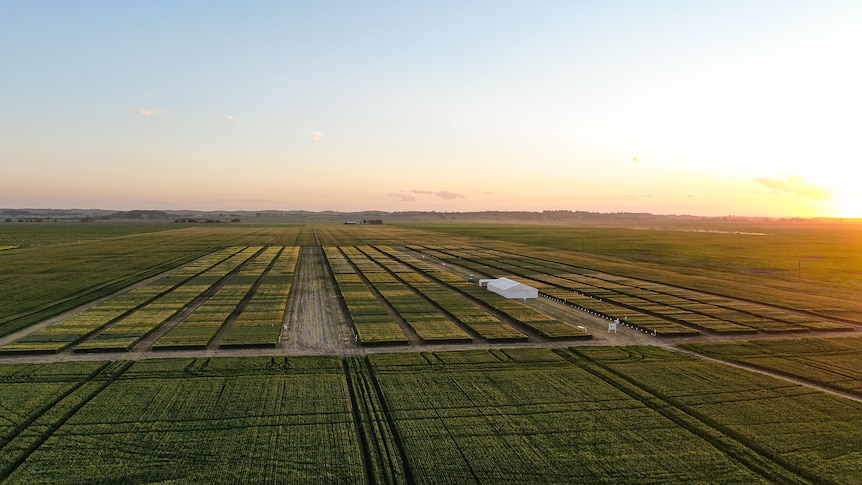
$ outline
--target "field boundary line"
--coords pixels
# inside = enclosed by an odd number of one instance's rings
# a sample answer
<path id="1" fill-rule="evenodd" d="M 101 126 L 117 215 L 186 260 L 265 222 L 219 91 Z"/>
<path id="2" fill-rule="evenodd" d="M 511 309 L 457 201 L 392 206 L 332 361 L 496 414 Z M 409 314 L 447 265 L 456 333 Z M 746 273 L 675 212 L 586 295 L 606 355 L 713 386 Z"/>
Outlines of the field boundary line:
<path id="1" fill-rule="evenodd" d="M 409 347 L 415 347 L 424 344 L 418 334 L 412 326 L 408 324 L 400 314 L 360 269 L 356 264 L 343 250 L 341 246 L 335 246 L 341 254 L 351 266 L 369 290 L 387 311 L 394 322 L 401 328 L 402 332 L 407 339 Z M 354 250 L 359 251 L 356 246 L 351 246 Z"/>
<path id="2" fill-rule="evenodd" d="M 639 281 L 667 286 L 679 289 L 694 291 L 708 295 L 726 298 L 737 301 L 756 304 L 791 312 L 825 319 L 831 321 L 849 324 L 856 326 L 862 326 L 862 321 L 855 320 L 834 316 L 822 314 L 814 311 L 795 308 L 737 296 L 731 296 L 713 291 L 699 289 L 688 286 L 681 286 L 677 284 L 640 277 L 635 277 L 615 272 L 592 268 L 573 263 L 561 262 L 530 255 L 521 256 L 508 250 L 500 250 L 476 246 L 482 249 L 533 259 L 538 261 L 559 264 L 620 277 L 628 278 Z M 558 248 L 549 248 L 558 250 Z"/>
<path id="3" fill-rule="evenodd" d="M 26 327 L 10 334 L 0 337 L 0 346 L 6 345 L 26 336 L 87 311 L 98 305 L 152 283 L 176 271 L 183 266 L 202 259 L 208 256 L 214 252 L 214 250 L 199 257 L 178 265 L 105 296 L 79 306 L 38 323 Z M 101 327 L 94 333 L 89 334 L 62 350 L 65 352 L 108 328 L 129 315 L 127 314 L 106 325 Z M 171 288 L 140 305 L 136 309 L 150 303 L 154 300 L 175 289 Z"/>
<path id="4" fill-rule="evenodd" d="M 470 336 L 474 344 L 485 344 L 489 341 L 480 335 L 473 329 L 462 322 L 450 312 L 413 285 L 402 278 L 397 273 L 378 261 L 371 255 L 362 250 L 357 248 L 364 255 L 379 265 L 383 270 L 404 286 L 445 316 L 455 325 Z M 387 259 L 393 261 L 406 265 L 415 273 L 421 276 L 426 276 L 426 273 L 419 270 L 398 260 L 385 252 L 380 250 L 375 246 L 369 246 Z"/>
<path id="5" fill-rule="evenodd" d="M 261 249 L 217 281 L 199 295 L 187 306 L 176 313 L 167 321 L 161 324 L 158 328 L 151 332 L 131 348 L 129 352 L 140 352 L 146 349 L 152 351 L 153 345 L 209 299 L 232 279 L 243 268 L 252 260 L 256 258 L 264 249 Z M 229 259 L 240 253 L 238 252 L 224 260 Z M 245 245 L 244 250 L 250 247 Z"/>
<path id="6" fill-rule="evenodd" d="M 6 479 L 12 474 L 58 430 L 82 408 L 114 382 L 133 365 L 134 361 L 116 361 L 106 363 L 59 398 L 46 407 L 42 413 L 21 429 L 14 437 L 17 437 L 39 419 L 60 403 L 74 394 L 86 385 L 97 380 L 100 375 L 109 372 L 108 376 L 101 385 L 81 398 L 74 406 L 55 421 L 44 425 L 47 429 L 40 433 L 37 439 L 32 443 L 17 457 L 9 462 L 7 470 L 0 470 L 0 482 Z M 110 370 L 114 366 L 118 366 L 117 370 Z M 13 438 L 5 443 L 11 443 Z"/>
<path id="7" fill-rule="evenodd" d="M 757 373 L 813 389 L 860 403 L 862 403 L 862 396 L 857 395 L 829 386 L 786 373 L 760 367 L 756 365 L 726 360 L 710 356 L 691 350 L 675 346 L 665 346 L 666 349 L 686 354 L 706 360 L 727 365 L 741 369 Z"/>
<path id="8" fill-rule="evenodd" d="M 240 314 L 244 311 L 248 304 L 265 280 L 266 276 L 275 265 L 278 259 L 286 248 L 282 245 L 281 248 L 258 277 L 225 321 L 220 327 L 208 344 L 206 349 L 211 350 L 218 349 L 226 334 L 231 330 Z M 248 261 L 257 259 L 266 249 L 272 246 L 271 244 L 265 246 Z"/>
<path id="9" fill-rule="evenodd" d="M 511 317 L 480 299 L 463 291 L 459 288 L 437 278 L 430 273 L 423 272 L 413 265 L 404 261 L 399 261 L 402 263 L 421 273 L 442 286 L 455 292 L 459 295 L 464 297 L 468 300 L 528 337 L 530 345 L 547 346 L 551 341 L 538 333 L 538 332 L 516 319 Z M 458 274 L 449 270 L 450 266 L 459 268 L 464 272 L 469 274 L 474 273 L 484 274 L 490 276 L 484 273 L 473 271 L 468 268 L 450 263 L 444 263 L 435 257 L 431 256 L 434 260 L 439 261 L 438 265 L 445 271 L 455 274 Z M 408 248 L 403 248 L 398 250 L 405 254 L 415 257 L 412 253 L 418 252 Z"/>
<path id="10" fill-rule="evenodd" d="M 806 484 L 820 479 L 803 470 L 798 470 L 783 457 L 775 456 L 768 450 L 733 431 L 672 398 L 658 393 L 623 374 L 588 356 L 579 353 L 573 349 L 554 349 L 557 354 L 631 397 L 694 435 L 699 437 L 736 462 L 772 483 L 793 484 Z"/>

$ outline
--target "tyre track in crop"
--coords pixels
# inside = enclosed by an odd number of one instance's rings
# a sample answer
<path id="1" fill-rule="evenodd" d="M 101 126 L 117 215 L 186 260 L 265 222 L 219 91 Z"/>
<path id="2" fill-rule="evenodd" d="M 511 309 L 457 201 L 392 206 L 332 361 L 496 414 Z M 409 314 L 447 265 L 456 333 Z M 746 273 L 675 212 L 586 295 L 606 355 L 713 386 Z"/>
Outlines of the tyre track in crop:
<path id="1" fill-rule="evenodd" d="M 54 434 L 58 430 L 81 409 L 104 390 L 113 383 L 135 363 L 131 361 L 106 363 L 54 400 L 44 406 L 36 413 L 16 428 L 13 435 L 4 440 L 5 445 L 0 449 L 0 453 L 7 457 L 7 464 L 0 472 L 0 482 L 4 481 Z M 37 435 L 27 446 L 21 447 L 14 446 L 17 438 L 21 437 L 26 441 L 25 432 L 32 427 L 32 433 Z M 56 417 L 50 416 L 55 407 L 62 406 L 67 399 L 72 403 L 68 411 Z M 94 385 L 95 389 L 85 389 L 90 384 Z"/>
<path id="2" fill-rule="evenodd" d="M 405 450 L 384 395 L 378 381 L 374 375 L 373 368 L 367 357 L 348 357 L 341 359 L 350 397 L 354 422 L 360 441 L 365 468 L 366 480 L 370 483 L 397 484 L 405 483 L 410 484 L 415 483 Z"/>
<path id="3" fill-rule="evenodd" d="M 783 457 L 776 455 L 755 442 L 675 399 L 650 388 L 599 361 L 572 349 L 555 349 L 555 353 L 641 403 L 679 426 L 709 443 L 716 449 L 771 483 L 786 484 L 806 484 L 823 482 L 818 477 L 807 471 L 800 469 Z"/>
<path id="4" fill-rule="evenodd" d="M 813 389 L 857 402 L 862 403 L 862 396 L 834 387 L 799 377 L 794 375 L 760 367 L 756 365 L 726 360 L 710 356 L 691 350 L 676 346 L 668 346 L 663 347 L 667 349 L 687 354 L 700 359 L 723 364 L 731 366 L 748 371 L 757 373 Z"/>

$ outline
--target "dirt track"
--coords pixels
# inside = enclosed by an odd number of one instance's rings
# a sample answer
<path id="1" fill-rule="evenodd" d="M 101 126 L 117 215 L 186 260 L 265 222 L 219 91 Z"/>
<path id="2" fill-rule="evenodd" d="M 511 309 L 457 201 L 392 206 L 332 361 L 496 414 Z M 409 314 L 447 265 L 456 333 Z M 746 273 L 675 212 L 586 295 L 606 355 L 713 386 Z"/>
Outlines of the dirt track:
<path id="1" fill-rule="evenodd" d="M 340 354 L 355 347 L 350 329 L 336 297 L 336 290 L 328 269 L 322 247 L 302 247 L 294 278 L 292 290 L 281 339 L 281 348 L 293 351 L 304 351 Z"/>

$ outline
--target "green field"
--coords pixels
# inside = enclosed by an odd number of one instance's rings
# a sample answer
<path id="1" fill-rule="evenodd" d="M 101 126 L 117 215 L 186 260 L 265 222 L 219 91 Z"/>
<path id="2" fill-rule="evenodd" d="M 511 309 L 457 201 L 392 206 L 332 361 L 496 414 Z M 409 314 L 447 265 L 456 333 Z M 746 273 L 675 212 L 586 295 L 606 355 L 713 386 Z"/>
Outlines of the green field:
<path id="1" fill-rule="evenodd" d="M 19 246 L 0 253 L 0 483 L 855 483 L 862 474 L 862 299 L 859 295 L 858 225 L 783 222 L 736 226 L 716 223 L 699 232 L 688 223 L 665 229 L 495 225 L 416 224 L 417 228 L 329 224 L 186 227 L 153 224 L 31 225 L 0 237 L 0 243 Z M 332 346 L 286 348 L 282 331 L 314 336 L 315 321 L 290 321 L 290 308 L 322 302 L 318 315 L 353 336 L 344 344 L 337 334 L 327 336 Z M 536 286 L 546 297 L 542 305 L 507 300 L 467 281 L 467 273 L 483 278 L 507 276 Z M 604 335 L 603 320 L 618 318 L 628 326 L 619 336 Z M 653 345 L 608 346 L 601 339 L 630 338 Z M 599 329 L 598 342 L 571 318 L 585 318 Z M 298 278 L 312 269 L 326 282 Z M 794 275 L 791 253 L 804 273 Z M 314 247 L 320 259 L 304 257 Z"/>
<path id="2" fill-rule="evenodd" d="M 589 267 L 606 272 L 684 286 L 699 290 L 764 301 L 782 301 L 791 306 L 824 312 L 837 317 L 855 318 L 862 313 L 862 299 L 857 297 L 862 289 L 862 224 L 857 220 L 782 220 L 772 221 L 735 219 L 724 220 L 699 220 L 644 224 L 635 221 L 615 226 L 433 223 L 411 223 L 408 227 L 448 234 L 458 241 L 468 240 L 477 245 L 475 238 L 494 241 L 493 246 L 499 248 L 507 247 L 501 241 L 512 243 L 515 248 L 531 247 L 534 252 L 552 255 L 559 251 L 580 260 Z"/>
<path id="3" fill-rule="evenodd" d="M 679 483 L 688 482 L 737 483 L 848 483 L 858 476 L 862 455 L 862 405 L 770 378 L 654 348 L 589 348 L 566 350 L 523 349 L 396 354 L 349 358 L 327 357 L 172 359 L 129 362 L 8 365 L 0 367 L 1 441 L 0 477 L 5 483 L 86 482 L 284 482 L 487 483 Z"/>
<path id="4" fill-rule="evenodd" d="M 743 364 L 796 378 L 862 397 L 862 337 L 844 337 L 840 338 L 766 340 L 746 342 L 717 342 L 681 344 L 682 348 L 723 360 Z"/>
<path id="5" fill-rule="evenodd" d="M 221 248 L 243 245 L 409 245 L 481 247 L 554 261 L 559 260 L 598 272 L 784 306 L 848 320 L 857 320 L 862 311 L 862 300 L 858 296 L 862 283 L 862 225 L 855 223 L 761 223 L 757 225 L 739 223 L 707 226 L 706 230 L 725 232 L 696 232 L 691 224 L 654 230 L 619 228 L 458 224 L 422 224 L 421 229 L 387 226 L 350 227 L 334 224 L 265 226 L 245 225 L 176 228 L 157 224 L 4 224 L 3 231 L 16 231 L 4 236 L 10 244 L 27 235 L 39 243 L 0 252 L 1 336 L 96 299 Z M 766 234 L 762 236 L 729 233 L 733 231 Z"/>

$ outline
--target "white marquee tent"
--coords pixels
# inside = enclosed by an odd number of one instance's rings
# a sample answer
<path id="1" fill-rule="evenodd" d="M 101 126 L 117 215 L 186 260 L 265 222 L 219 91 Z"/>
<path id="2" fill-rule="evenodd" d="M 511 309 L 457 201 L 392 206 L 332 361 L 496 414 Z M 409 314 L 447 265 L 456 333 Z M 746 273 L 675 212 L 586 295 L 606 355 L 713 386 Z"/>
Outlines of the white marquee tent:
<path id="1" fill-rule="evenodd" d="M 519 299 L 538 298 L 538 290 L 530 286 L 505 278 L 487 279 L 480 280 L 480 286 L 487 287 L 488 290 L 510 299 L 515 298 Z"/>

